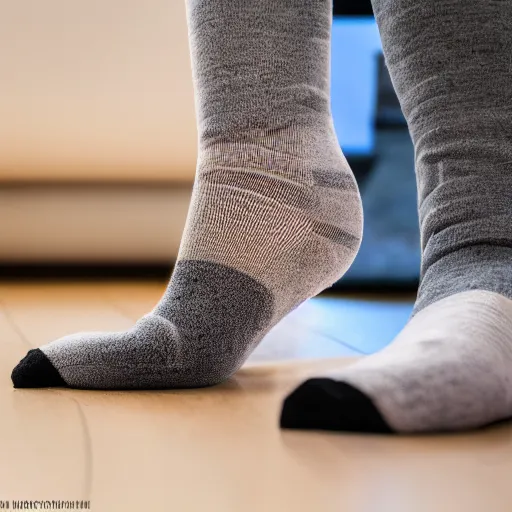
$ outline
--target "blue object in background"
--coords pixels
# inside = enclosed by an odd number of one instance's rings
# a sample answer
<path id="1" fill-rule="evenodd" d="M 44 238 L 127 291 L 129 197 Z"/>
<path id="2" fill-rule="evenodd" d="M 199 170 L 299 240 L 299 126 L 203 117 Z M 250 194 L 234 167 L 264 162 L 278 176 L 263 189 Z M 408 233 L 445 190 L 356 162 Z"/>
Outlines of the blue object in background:
<path id="1" fill-rule="evenodd" d="M 333 21 L 332 42 L 331 83 L 332 110 L 336 132 L 342 148 L 346 156 L 351 157 L 373 156 L 375 145 L 375 116 L 377 92 L 378 65 L 377 57 L 381 50 L 381 43 L 376 23 L 373 16 L 363 16 L 359 17 L 349 16 L 336 16 Z"/>
<path id="2" fill-rule="evenodd" d="M 420 263 L 420 246 L 416 198 L 417 196 L 414 171 L 414 151 L 406 125 L 388 74 L 389 84 L 385 84 L 382 66 L 382 49 L 378 29 L 373 16 L 358 16 L 336 15 L 333 22 L 332 44 L 331 85 L 332 110 L 337 137 L 360 186 L 365 214 L 363 242 L 354 263 L 340 282 L 335 287 L 350 287 L 359 289 L 363 286 L 374 288 L 385 288 L 396 287 L 414 289 L 418 282 Z M 380 114 L 381 125 L 377 131 L 376 124 Z"/>

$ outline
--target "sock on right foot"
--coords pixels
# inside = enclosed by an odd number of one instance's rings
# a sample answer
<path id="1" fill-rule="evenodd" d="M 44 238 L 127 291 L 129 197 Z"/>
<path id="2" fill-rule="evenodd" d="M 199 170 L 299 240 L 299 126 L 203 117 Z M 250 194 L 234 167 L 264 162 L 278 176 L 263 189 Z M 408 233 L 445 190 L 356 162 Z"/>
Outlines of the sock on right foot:
<path id="1" fill-rule="evenodd" d="M 512 416 L 512 86 L 512 9 L 509 2 L 470 0 L 373 0 L 387 64 L 415 145 L 416 163 L 423 254 L 421 283 L 412 319 L 389 347 L 360 361 L 350 368 L 341 369 L 330 379 L 317 379 L 304 383 L 287 398 L 283 406 L 282 425 L 288 428 L 322 428 L 378 432 L 415 432 L 452 431 L 481 427 Z"/>

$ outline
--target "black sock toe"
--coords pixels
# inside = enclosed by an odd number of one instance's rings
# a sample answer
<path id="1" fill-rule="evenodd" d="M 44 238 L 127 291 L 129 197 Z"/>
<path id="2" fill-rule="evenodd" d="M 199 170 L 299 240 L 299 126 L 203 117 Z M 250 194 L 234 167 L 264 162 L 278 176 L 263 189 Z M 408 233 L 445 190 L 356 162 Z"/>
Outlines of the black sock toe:
<path id="1" fill-rule="evenodd" d="M 25 357 L 20 361 L 13 371 L 11 377 L 15 388 L 33 388 L 56 387 L 67 387 L 66 383 L 50 361 L 40 349 L 34 349 L 29 351 Z"/>
<path id="2" fill-rule="evenodd" d="M 326 378 L 317 378 L 307 380 L 292 392 L 284 401 L 280 421 L 281 428 L 296 429 L 323 430 L 374 433 L 394 433 L 369 397 L 349 384 Z"/>

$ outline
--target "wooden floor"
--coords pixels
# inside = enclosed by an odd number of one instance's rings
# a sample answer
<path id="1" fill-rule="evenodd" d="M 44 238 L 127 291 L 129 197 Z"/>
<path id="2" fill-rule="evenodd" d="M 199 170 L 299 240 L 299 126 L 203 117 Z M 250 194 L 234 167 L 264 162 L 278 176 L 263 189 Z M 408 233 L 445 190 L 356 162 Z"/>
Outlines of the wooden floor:
<path id="1" fill-rule="evenodd" d="M 72 331 L 126 328 L 154 306 L 164 288 L 155 284 L 10 284 L 0 284 L 0 511 L 10 499 L 10 509 L 14 509 L 14 500 L 90 500 L 90 510 L 98 512 L 136 511 L 167 512 L 289 512 L 509 512 L 512 508 L 512 428 L 507 423 L 484 431 L 456 435 L 403 437 L 368 436 L 280 431 L 277 422 L 281 400 L 300 380 L 349 363 L 354 357 L 373 352 L 389 342 L 406 320 L 412 307 L 410 301 L 377 302 L 369 299 L 322 297 L 306 303 L 272 331 L 235 378 L 221 386 L 203 390 L 142 392 L 109 392 L 65 390 L 12 390 L 9 371 L 28 350 Z"/>

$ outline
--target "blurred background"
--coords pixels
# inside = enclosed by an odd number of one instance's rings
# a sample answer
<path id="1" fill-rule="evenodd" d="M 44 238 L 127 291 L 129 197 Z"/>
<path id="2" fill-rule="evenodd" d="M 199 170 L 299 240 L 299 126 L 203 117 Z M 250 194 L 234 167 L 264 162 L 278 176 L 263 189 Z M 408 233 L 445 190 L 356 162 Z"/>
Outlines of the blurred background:
<path id="1" fill-rule="evenodd" d="M 177 254 L 193 182 L 196 162 L 196 130 L 184 1 L 154 0 L 53 0 L 0 1 L 0 216 L 0 278 L 50 276 L 168 277 L 170 266 Z M 337 135 L 361 187 L 365 211 L 365 234 L 361 251 L 349 273 L 336 286 L 340 288 L 414 289 L 417 285 L 420 255 L 412 145 L 382 55 L 378 32 L 368 0 L 334 1 L 332 58 L 332 106 Z"/>

